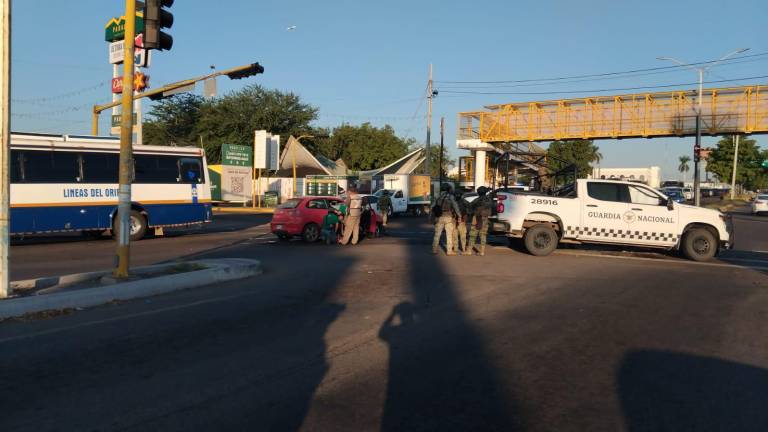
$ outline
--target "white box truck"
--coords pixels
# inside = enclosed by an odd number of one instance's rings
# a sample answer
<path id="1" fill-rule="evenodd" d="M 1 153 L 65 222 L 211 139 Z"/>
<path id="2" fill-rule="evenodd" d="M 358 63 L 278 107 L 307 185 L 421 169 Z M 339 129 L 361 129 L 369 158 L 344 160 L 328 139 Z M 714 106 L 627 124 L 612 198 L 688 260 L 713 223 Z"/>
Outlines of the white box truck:
<path id="1" fill-rule="evenodd" d="M 390 175 L 384 175 L 379 178 L 374 178 L 374 195 L 380 198 L 384 190 L 388 190 L 392 203 L 392 208 L 389 215 L 396 214 L 411 213 L 418 216 L 428 213 L 431 202 L 431 179 L 429 175 L 407 174 L 392 174 Z"/>

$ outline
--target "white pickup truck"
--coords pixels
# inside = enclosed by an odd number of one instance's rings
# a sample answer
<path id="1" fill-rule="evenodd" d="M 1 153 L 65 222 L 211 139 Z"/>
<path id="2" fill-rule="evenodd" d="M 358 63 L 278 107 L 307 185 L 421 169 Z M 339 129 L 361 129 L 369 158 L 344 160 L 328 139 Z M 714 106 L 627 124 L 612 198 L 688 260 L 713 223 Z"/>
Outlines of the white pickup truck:
<path id="1" fill-rule="evenodd" d="M 722 248 L 732 247 L 732 226 L 728 217 L 718 211 L 676 203 L 654 189 L 637 183 L 601 180 L 578 180 L 575 184 L 560 190 L 557 196 L 513 191 L 496 191 L 496 214 L 492 219 L 492 231 L 523 240 L 526 249 L 533 255 L 542 256 L 552 253 L 561 241 L 588 243 L 605 243 L 679 250 L 689 259 L 703 261 L 710 259 Z"/>

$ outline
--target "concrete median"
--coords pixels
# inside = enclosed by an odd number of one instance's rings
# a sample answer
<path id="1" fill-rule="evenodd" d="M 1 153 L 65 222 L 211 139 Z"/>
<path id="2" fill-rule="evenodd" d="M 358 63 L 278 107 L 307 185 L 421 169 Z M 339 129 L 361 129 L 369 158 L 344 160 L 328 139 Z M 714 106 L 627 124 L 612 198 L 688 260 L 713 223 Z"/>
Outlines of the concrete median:
<path id="1" fill-rule="evenodd" d="M 109 281 L 110 271 L 75 274 L 57 277 L 49 277 L 13 282 L 12 286 L 18 293 L 27 290 L 39 290 L 32 295 L 11 298 L 0 301 L 0 319 L 10 318 L 43 311 L 91 307 L 117 300 L 127 300 L 145 297 L 222 282 L 245 278 L 260 274 L 262 270 L 260 261 L 256 260 L 232 258 L 228 259 L 199 260 L 182 263 L 171 263 L 137 268 L 132 271 L 139 278 L 126 281 Z M 176 271 L 180 264 L 193 271 Z M 96 286 L 82 288 L 77 285 L 90 285 Z"/>

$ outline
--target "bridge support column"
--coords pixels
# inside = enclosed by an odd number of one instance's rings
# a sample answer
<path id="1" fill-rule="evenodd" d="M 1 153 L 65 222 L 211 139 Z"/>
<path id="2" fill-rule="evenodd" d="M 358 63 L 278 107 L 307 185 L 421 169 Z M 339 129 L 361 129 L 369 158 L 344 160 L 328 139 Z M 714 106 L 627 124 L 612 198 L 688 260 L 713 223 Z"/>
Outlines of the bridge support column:
<path id="1" fill-rule="evenodd" d="M 481 186 L 487 186 L 486 181 L 486 150 L 474 150 L 474 186 L 475 190 Z"/>

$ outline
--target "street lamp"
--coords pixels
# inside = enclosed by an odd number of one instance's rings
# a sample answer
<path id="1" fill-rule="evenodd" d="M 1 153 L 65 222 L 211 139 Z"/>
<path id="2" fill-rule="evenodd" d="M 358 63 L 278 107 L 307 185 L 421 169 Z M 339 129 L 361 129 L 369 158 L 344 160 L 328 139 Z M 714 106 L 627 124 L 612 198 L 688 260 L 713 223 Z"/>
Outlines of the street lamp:
<path id="1" fill-rule="evenodd" d="M 703 77 L 705 72 L 722 61 L 734 55 L 742 53 L 750 49 L 748 48 L 741 48 L 730 53 L 713 62 L 706 62 L 707 66 L 696 67 L 672 57 L 657 57 L 658 60 L 666 60 L 671 61 L 689 69 L 697 71 L 699 75 L 699 81 L 697 101 L 696 124 L 696 132 L 695 149 L 701 149 L 701 124 L 702 108 L 703 86 Z M 700 184 L 699 161 L 698 152 L 694 151 L 694 202 L 696 206 L 700 206 Z"/>

